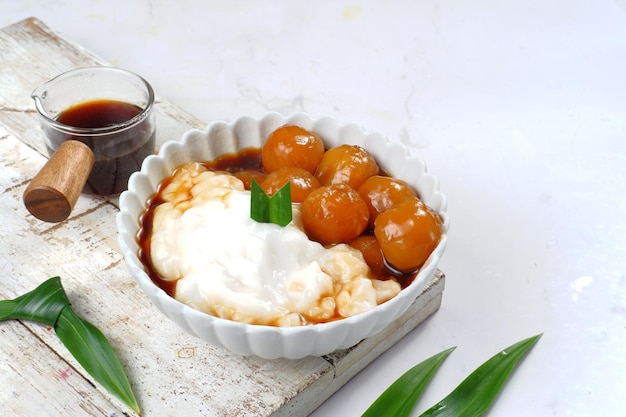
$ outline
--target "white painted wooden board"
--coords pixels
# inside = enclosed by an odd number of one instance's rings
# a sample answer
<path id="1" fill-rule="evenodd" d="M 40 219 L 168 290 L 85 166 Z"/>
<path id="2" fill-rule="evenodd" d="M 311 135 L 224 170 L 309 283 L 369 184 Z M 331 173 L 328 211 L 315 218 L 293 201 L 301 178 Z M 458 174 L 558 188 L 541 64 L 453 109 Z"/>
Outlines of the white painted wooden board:
<path id="1" fill-rule="evenodd" d="M 28 182 L 45 162 L 45 153 L 29 92 L 56 74 L 79 66 L 108 64 L 91 52 L 62 38 L 39 20 L 32 18 L 0 29 L 0 299 L 11 298 L 30 290 L 51 276 L 60 276 L 75 310 L 102 330 L 112 343 L 128 373 L 144 416 L 306 416 L 359 371 L 440 307 L 445 278 L 440 271 L 409 311 L 380 334 L 353 347 L 322 357 L 311 357 L 296 361 L 241 357 L 211 346 L 185 333 L 166 319 L 152 306 L 131 277 L 117 248 L 114 217 L 118 209 L 114 199 L 81 196 L 71 217 L 60 224 L 43 223 L 30 215 L 23 206 L 21 198 Z M 0 408 L 5 416 L 120 416 L 133 414 L 95 384 L 57 339 L 52 329 L 26 322 L 2 322 L 0 326 Z M 158 142 L 180 138 L 184 131 L 193 127 L 202 128 L 205 124 L 160 97 L 156 105 Z"/>

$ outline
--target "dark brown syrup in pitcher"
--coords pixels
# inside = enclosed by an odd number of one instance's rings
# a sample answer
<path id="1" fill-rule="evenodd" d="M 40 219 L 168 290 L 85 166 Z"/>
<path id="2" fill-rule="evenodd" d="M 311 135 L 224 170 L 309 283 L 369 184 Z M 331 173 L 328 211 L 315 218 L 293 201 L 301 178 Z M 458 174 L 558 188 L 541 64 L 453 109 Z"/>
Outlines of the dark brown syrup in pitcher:
<path id="1" fill-rule="evenodd" d="M 142 109 L 139 107 L 130 103 L 114 100 L 102 99 L 83 102 L 72 106 L 63 111 L 57 116 L 56 120 L 60 123 L 70 126 L 81 128 L 100 128 L 114 126 L 129 120 L 141 113 Z"/>
<path id="2" fill-rule="evenodd" d="M 46 128 L 46 134 L 49 139 L 49 150 L 51 154 L 63 141 L 71 139 L 78 140 L 88 145 L 94 153 L 95 161 L 84 191 L 102 195 L 117 195 L 126 189 L 129 176 L 140 168 L 143 159 L 154 152 L 155 140 L 154 122 L 149 116 L 137 123 L 116 131 L 103 134 L 93 134 L 85 135 L 78 133 L 74 134 L 59 131 L 51 127 Z M 133 104 L 117 100 L 99 99 L 78 103 L 64 110 L 56 117 L 56 121 L 67 126 L 86 129 L 94 129 L 112 127 L 125 123 L 140 114 L 144 110 Z"/>

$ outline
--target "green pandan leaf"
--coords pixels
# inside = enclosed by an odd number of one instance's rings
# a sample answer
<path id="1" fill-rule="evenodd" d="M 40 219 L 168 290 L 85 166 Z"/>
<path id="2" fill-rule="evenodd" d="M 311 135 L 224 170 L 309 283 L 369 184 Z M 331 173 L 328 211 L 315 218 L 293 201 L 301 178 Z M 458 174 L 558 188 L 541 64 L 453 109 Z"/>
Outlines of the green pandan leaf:
<path id="1" fill-rule="evenodd" d="M 540 339 L 540 334 L 516 343 L 498 353 L 484 363 L 459 384 L 452 393 L 428 410 L 422 413 L 420 417 L 478 417 L 488 410 L 508 377 L 516 365 L 530 348 Z"/>
<path id="2" fill-rule="evenodd" d="M 91 376 L 106 389 L 137 413 L 141 412 L 125 372 L 112 347 L 104 335 L 94 326 L 81 318 L 68 306 L 61 312 L 55 328 L 58 337 L 74 357 Z"/>
<path id="3" fill-rule="evenodd" d="M 0 321 L 12 319 L 24 320 L 36 322 L 53 327 L 64 307 L 70 304 L 62 286 L 59 277 L 54 277 L 45 281 L 35 289 L 12 300 L 4 300 L 0 301 Z"/>
<path id="4" fill-rule="evenodd" d="M 455 348 L 449 348 L 425 360 L 412 368 L 395 381 L 391 386 L 384 391 L 381 395 L 366 411 L 362 417 L 406 417 L 410 415 L 412 409 L 426 387 L 437 371 L 444 360 Z"/>
<path id="5" fill-rule="evenodd" d="M 251 184 L 251 194 L 250 217 L 254 220 L 260 223 L 265 223 L 269 222 L 270 217 L 269 210 L 269 197 L 260 186 L 253 177 Z"/>
<path id="6" fill-rule="evenodd" d="M 283 227 L 287 225 L 292 219 L 292 212 L 291 189 L 289 181 L 272 196 L 268 196 L 253 178 L 251 185 L 251 196 L 250 217 L 254 220 L 261 223 L 272 223 L 277 224 Z"/>
<path id="7" fill-rule="evenodd" d="M 12 300 L 0 300 L 0 321 L 12 319 L 27 320 L 54 327 L 58 337 L 81 365 L 93 378 L 112 394 L 117 397 L 139 415 L 140 410 L 124 370 L 108 340 L 96 327 L 79 317 L 72 309 L 59 277 L 49 279 L 32 291 Z"/>
<path id="8" fill-rule="evenodd" d="M 269 203 L 270 207 L 269 212 L 269 221 L 282 227 L 283 227 L 290 223 L 292 219 L 292 210 L 291 187 L 289 182 L 288 182 L 269 198 Z"/>

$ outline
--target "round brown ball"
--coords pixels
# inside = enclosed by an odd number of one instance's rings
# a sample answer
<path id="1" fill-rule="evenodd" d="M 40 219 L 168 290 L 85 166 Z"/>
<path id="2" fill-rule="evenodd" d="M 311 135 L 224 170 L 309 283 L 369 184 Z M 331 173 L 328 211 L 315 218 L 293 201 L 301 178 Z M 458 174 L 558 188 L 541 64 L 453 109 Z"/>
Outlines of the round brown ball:
<path id="1" fill-rule="evenodd" d="M 262 147 L 262 152 L 261 156 L 263 168 L 268 172 L 272 172 L 284 167 L 295 167 L 304 169 L 313 174 L 322 158 L 325 150 L 324 144 L 320 137 L 314 133 L 297 126 L 291 125 L 284 125 L 271 133 Z"/>
<path id="2" fill-rule="evenodd" d="M 340 243 L 346 243 L 352 240 L 362 233 L 368 225 L 369 213 L 367 206 L 360 196 L 357 191 L 345 184 L 332 184 L 313 190 L 300 206 L 304 230 L 310 239 L 317 241 L 325 245 Z"/>

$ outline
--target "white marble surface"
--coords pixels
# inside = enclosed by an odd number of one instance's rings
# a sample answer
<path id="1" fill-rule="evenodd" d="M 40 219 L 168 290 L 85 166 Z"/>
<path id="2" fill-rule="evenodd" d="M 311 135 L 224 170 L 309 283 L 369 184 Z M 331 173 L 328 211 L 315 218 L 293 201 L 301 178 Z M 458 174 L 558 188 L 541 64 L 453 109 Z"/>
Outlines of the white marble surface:
<path id="1" fill-rule="evenodd" d="M 543 332 L 543 338 L 519 367 L 488 415 L 497 416 L 620 416 L 626 414 L 623 397 L 626 385 L 626 137 L 626 0 L 578 1 L 434 1 L 204 1 L 126 0 L 26 1 L 0 0 L 0 27 L 33 16 L 116 65 L 142 74 L 158 92 L 206 122 L 246 115 L 258 116 L 269 110 L 310 112 L 313 116 L 332 115 L 345 122 L 354 121 L 406 144 L 414 154 L 425 160 L 448 197 L 452 224 L 448 249 L 441 266 L 448 278 L 441 311 L 367 368 L 314 413 L 314 417 L 359 416 L 386 387 L 411 366 L 446 347 L 457 346 L 415 409 L 415 416 L 451 391 L 465 376 L 498 350 L 522 338 Z"/>

